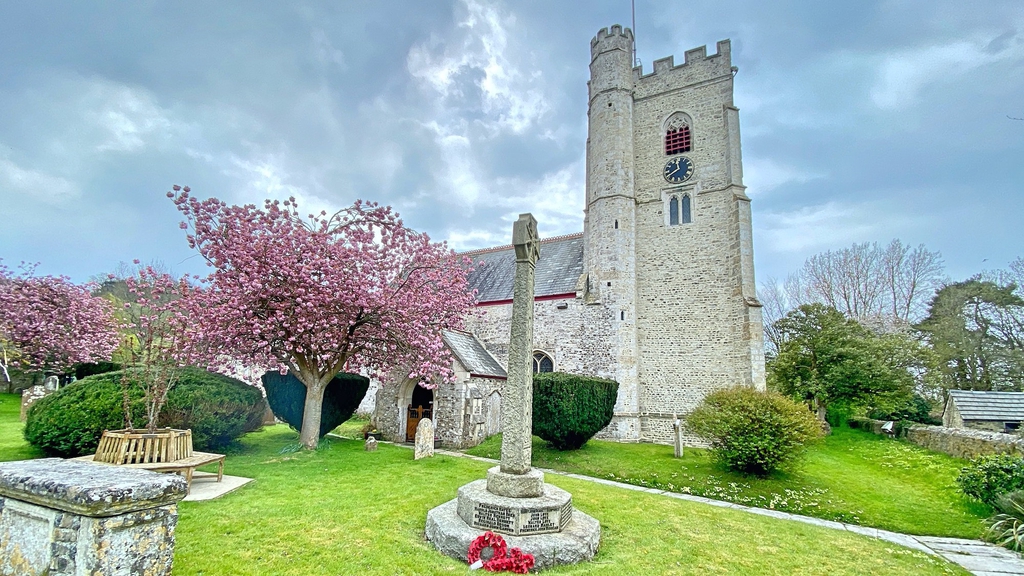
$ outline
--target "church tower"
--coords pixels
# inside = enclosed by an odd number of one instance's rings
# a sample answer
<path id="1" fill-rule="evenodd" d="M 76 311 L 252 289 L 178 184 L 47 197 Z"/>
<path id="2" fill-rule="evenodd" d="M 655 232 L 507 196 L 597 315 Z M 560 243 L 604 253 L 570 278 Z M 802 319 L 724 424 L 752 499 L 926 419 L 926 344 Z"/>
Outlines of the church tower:
<path id="1" fill-rule="evenodd" d="M 705 46 L 687 51 L 683 64 L 676 65 L 672 56 L 654 62 L 652 73 L 633 66 L 632 31 L 615 26 L 600 31 L 592 41 L 584 259 L 587 301 L 604 309 L 613 328 L 608 344 L 617 367 L 611 376 L 621 383 L 615 418 L 605 435 L 625 440 L 669 441 L 673 414 L 688 414 L 713 390 L 739 385 L 764 389 L 764 363 L 761 312 L 755 289 L 750 204 L 743 185 L 738 110 L 733 104 L 733 68 L 728 39 L 717 43 L 717 54 L 707 55 Z"/>
<path id="2" fill-rule="evenodd" d="M 634 173 L 633 72 L 633 36 L 630 30 L 617 25 L 600 31 L 591 42 L 591 78 L 589 84 L 586 201 L 584 228 L 584 299 L 588 307 L 600 305 L 604 316 L 602 324 L 611 328 L 606 336 L 614 373 L 600 375 L 617 380 L 619 387 L 615 418 L 605 433 L 620 440 L 640 440 L 636 315 L 636 206 Z"/>

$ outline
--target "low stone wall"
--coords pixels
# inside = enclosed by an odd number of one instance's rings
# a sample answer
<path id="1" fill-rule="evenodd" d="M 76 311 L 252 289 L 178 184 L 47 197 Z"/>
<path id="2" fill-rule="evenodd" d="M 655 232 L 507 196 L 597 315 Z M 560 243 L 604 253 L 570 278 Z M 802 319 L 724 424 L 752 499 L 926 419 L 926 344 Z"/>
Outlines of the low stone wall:
<path id="1" fill-rule="evenodd" d="M 36 402 L 53 392 L 42 385 L 37 385 L 26 389 L 22 393 L 21 401 L 20 420 L 24 422 L 27 418 L 27 414 L 30 407 Z"/>
<path id="2" fill-rule="evenodd" d="M 962 458 L 973 458 L 984 455 L 1003 453 L 1018 455 L 1024 455 L 1024 438 L 1018 435 L 969 429 L 951 428 L 914 424 L 905 429 L 904 435 L 908 441 L 928 449 Z M 850 426 L 880 434 L 883 421 L 860 418 L 850 419 Z"/>
<path id="3" fill-rule="evenodd" d="M 0 463 L 0 574 L 67 576 L 163 576 L 171 574 L 178 503 L 188 492 L 185 479 L 176 475 L 52 458 Z"/>

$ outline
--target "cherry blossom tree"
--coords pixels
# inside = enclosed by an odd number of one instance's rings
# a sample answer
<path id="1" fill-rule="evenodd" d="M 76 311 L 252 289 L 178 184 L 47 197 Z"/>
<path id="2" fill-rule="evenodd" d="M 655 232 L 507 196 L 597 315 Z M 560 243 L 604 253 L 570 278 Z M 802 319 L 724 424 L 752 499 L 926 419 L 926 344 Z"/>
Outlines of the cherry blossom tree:
<path id="1" fill-rule="evenodd" d="M 123 336 L 119 352 L 127 369 L 121 374 L 124 391 L 125 426 L 130 430 L 133 426 L 128 387 L 133 381 L 142 387 L 147 420 L 147 430 L 153 431 L 168 394 L 180 378 L 182 368 L 195 363 L 202 347 L 196 340 L 196 331 L 192 329 L 184 296 L 202 292 L 189 284 L 186 276 L 176 280 L 170 274 L 156 271 L 152 266 L 140 266 L 136 259 L 137 271 L 124 279 L 126 300 L 120 315 Z"/>
<path id="2" fill-rule="evenodd" d="M 65 276 L 34 276 L 35 266 L 24 266 L 21 274 L 14 274 L 0 261 L 0 362 L 0 367 L 5 381 L 10 382 L 9 368 L 17 367 L 22 369 L 64 373 L 77 363 L 108 360 L 118 343 L 117 325 L 109 301 L 91 295 L 89 286 L 75 285 Z"/>
<path id="3" fill-rule="evenodd" d="M 230 206 L 214 198 L 202 201 L 191 196 L 189 189 L 176 187 L 168 194 L 185 217 L 188 242 L 215 268 L 207 280 L 207 289 L 186 298 L 193 327 L 200 331 L 202 340 L 216 344 L 211 350 L 222 364 L 227 359 L 290 370 L 307 388 L 300 442 L 309 450 L 317 445 L 323 395 L 328 382 L 341 371 L 362 372 L 377 378 L 390 378 L 400 371 L 429 389 L 454 379 L 451 355 L 442 342 L 441 329 L 459 328 L 474 299 L 466 280 L 472 262 L 456 255 L 446 244 L 431 242 L 427 235 L 410 230 L 389 207 L 361 201 L 330 216 L 326 212 L 301 218 L 294 197 L 282 202 L 267 200 L 261 210 L 254 205 Z"/>

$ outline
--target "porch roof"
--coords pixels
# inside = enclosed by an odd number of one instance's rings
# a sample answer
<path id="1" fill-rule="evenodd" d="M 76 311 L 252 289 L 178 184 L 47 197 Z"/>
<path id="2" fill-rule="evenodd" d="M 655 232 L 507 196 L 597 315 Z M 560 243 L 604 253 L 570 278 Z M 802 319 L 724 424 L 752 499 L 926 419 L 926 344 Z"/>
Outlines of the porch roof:
<path id="1" fill-rule="evenodd" d="M 507 378 L 507 372 L 485 348 L 476 337 L 469 333 L 452 331 L 443 331 L 442 336 L 445 342 L 455 355 L 461 364 L 473 375 L 494 378 Z"/>

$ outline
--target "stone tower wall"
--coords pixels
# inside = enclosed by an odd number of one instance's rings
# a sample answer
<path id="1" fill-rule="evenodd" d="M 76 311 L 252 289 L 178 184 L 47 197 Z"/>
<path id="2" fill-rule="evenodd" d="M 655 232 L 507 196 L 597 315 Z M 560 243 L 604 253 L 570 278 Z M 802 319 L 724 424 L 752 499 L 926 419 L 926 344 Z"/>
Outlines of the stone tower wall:
<path id="1" fill-rule="evenodd" d="M 733 74 L 728 41 L 721 41 L 716 55 L 708 56 L 704 47 L 685 52 L 685 64 L 675 65 L 672 57 L 654 62 L 654 72 L 646 75 L 635 68 L 633 106 L 636 196 L 636 301 L 642 439 L 662 442 L 671 439 L 671 416 L 690 412 L 712 390 L 738 385 L 765 387 L 760 308 L 755 295 L 749 201 L 743 189 L 737 110 L 733 106 Z M 692 177 L 682 184 L 669 184 L 662 175 L 669 158 L 664 151 L 665 122 L 675 112 L 683 112 L 691 118 L 692 151 L 683 153 L 696 165 Z M 692 223 L 669 226 L 666 199 L 671 193 L 690 195 Z"/>
<path id="2" fill-rule="evenodd" d="M 592 59 L 588 109 L 589 127 L 587 147 L 587 196 L 584 255 L 587 274 L 584 298 L 586 305 L 603 308 L 610 321 L 610 332 L 598 336 L 594 343 L 609 350 L 614 360 L 615 372 L 611 375 L 620 385 L 613 423 L 603 432 L 605 436 L 626 440 L 639 440 L 639 400 L 636 323 L 636 225 L 633 135 L 633 35 L 629 29 L 614 26 L 609 29 L 602 29 L 591 42 Z"/>

